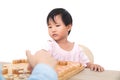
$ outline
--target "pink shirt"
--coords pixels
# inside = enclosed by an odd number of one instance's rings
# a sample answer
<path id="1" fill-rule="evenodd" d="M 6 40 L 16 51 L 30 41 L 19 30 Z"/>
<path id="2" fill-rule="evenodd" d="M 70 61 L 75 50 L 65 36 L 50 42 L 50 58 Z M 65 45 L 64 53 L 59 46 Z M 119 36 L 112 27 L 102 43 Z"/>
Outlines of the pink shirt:
<path id="1" fill-rule="evenodd" d="M 60 61 L 67 61 L 80 62 L 82 64 L 84 65 L 82 66 L 86 66 L 86 63 L 90 62 L 89 61 L 88 57 L 84 54 L 82 50 L 78 44 L 74 43 L 74 46 L 72 50 L 71 51 L 67 51 L 61 48 L 56 42 L 57 41 L 52 40 L 48 40 L 48 43 L 46 47 L 42 49 L 44 49 L 47 50 L 54 58 Z"/>

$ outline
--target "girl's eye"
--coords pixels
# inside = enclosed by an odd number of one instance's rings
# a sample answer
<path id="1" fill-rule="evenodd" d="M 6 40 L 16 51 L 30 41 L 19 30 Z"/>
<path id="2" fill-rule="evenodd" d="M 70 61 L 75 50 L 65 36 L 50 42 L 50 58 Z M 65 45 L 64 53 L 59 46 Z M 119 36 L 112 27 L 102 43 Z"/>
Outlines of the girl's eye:
<path id="1" fill-rule="evenodd" d="M 48 28 L 52 28 L 50 25 Z"/>
<path id="2" fill-rule="evenodd" d="M 61 25 L 56 25 L 56 27 L 59 27 Z"/>

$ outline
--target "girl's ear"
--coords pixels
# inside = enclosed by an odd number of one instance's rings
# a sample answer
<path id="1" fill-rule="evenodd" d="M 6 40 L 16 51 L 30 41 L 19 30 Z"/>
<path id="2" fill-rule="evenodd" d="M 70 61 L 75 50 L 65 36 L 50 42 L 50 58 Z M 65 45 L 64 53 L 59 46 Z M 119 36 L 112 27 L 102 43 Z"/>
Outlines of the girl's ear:
<path id="1" fill-rule="evenodd" d="M 68 31 L 70 31 L 72 27 L 72 25 L 70 23 L 68 26 Z"/>

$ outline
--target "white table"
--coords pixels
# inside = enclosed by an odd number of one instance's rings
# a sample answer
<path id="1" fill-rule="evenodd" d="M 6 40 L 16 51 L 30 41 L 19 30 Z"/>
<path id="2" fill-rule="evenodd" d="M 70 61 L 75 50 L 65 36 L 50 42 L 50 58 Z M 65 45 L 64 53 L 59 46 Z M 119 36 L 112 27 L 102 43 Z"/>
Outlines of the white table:
<path id="1" fill-rule="evenodd" d="M 70 78 L 69 80 L 120 80 L 120 71 L 108 70 L 102 71 L 104 72 L 100 72 L 90 71 L 92 70 L 85 68 L 87 69 L 85 69 L 79 73 Z"/>

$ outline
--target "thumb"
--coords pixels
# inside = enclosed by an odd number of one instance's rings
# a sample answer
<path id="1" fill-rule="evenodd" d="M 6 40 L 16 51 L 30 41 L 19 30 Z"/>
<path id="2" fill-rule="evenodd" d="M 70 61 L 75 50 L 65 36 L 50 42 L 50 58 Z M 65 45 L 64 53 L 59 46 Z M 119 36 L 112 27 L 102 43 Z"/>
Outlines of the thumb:
<path id="1" fill-rule="evenodd" d="M 26 55 L 28 63 L 28 65 L 27 69 L 31 71 L 32 69 L 32 65 L 31 61 L 32 57 L 31 51 L 27 50 L 26 51 Z"/>
<path id="2" fill-rule="evenodd" d="M 26 50 L 26 56 L 28 60 L 32 58 L 31 57 L 32 55 L 30 50 Z"/>

